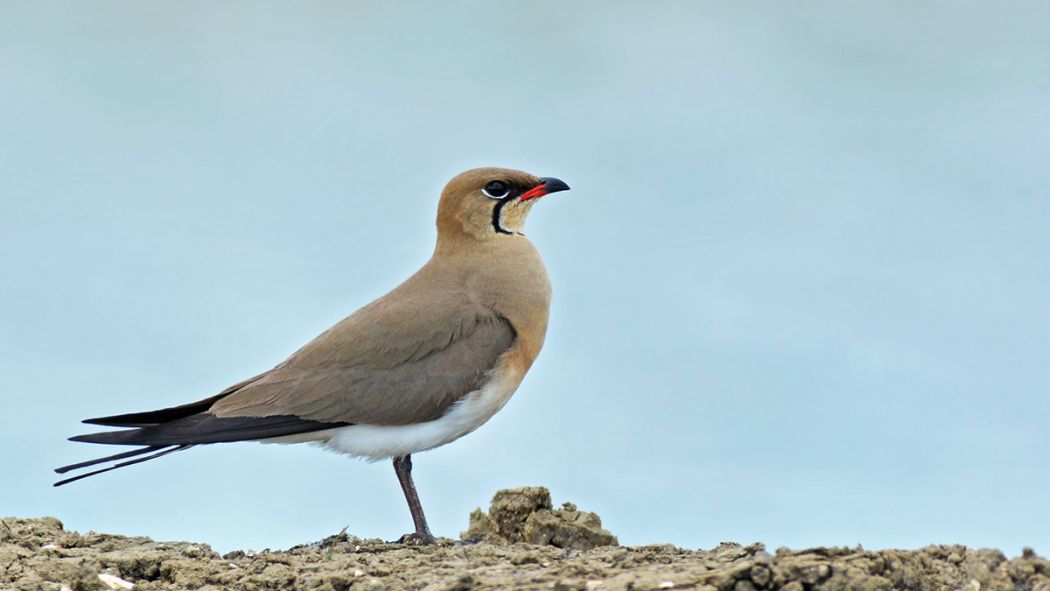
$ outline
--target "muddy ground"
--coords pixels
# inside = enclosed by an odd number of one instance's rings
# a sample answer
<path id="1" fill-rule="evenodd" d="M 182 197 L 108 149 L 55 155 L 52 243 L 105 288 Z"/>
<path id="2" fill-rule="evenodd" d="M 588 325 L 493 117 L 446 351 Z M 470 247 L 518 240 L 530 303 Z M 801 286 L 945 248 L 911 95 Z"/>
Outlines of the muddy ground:
<path id="1" fill-rule="evenodd" d="M 1050 562 L 1029 552 L 1009 560 L 999 550 L 940 545 L 913 551 L 830 548 L 767 551 L 761 544 L 724 543 L 710 550 L 689 550 L 666 545 L 618 547 L 614 536 L 602 529 L 599 517 L 568 504 L 552 509 L 548 492 L 540 487 L 498 492 L 488 512 L 475 511 L 460 541 L 444 539 L 434 546 L 410 546 L 340 535 L 313 546 L 302 546 L 280 551 L 215 553 L 206 543 L 156 542 L 148 538 L 65 531 L 57 518 L 4 518 L 0 527 L 0 589 L 75 591 L 120 589 L 367 590 L 400 589 L 463 591 L 474 589 L 539 589 L 595 591 L 631 589 L 693 589 L 706 591 L 894 589 L 923 590 L 958 589 L 969 591 L 1050 591 Z"/>

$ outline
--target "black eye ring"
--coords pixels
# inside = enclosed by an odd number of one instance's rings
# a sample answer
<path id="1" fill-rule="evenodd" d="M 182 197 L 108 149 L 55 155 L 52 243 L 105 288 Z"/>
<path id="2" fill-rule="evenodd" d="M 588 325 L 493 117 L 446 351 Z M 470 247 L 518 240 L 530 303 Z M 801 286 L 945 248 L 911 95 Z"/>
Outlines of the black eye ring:
<path id="1" fill-rule="evenodd" d="M 507 184 L 502 181 L 494 180 L 486 184 L 482 190 L 482 191 L 487 197 L 495 199 L 502 199 L 508 196 L 510 190 Z"/>

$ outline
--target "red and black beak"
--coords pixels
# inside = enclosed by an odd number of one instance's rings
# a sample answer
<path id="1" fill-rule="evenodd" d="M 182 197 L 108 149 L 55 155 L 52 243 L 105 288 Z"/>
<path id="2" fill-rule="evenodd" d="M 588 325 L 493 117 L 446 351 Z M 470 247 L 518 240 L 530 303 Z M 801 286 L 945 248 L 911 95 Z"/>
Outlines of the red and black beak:
<path id="1" fill-rule="evenodd" d="M 551 177 L 541 177 L 541 183 L 524 192 L 520 198 L 521 202 L 531 199 L 541 197 L 548 194 L 556 192 L 569 190 L 570 188 L 566 183 L 559 179 Z"/>

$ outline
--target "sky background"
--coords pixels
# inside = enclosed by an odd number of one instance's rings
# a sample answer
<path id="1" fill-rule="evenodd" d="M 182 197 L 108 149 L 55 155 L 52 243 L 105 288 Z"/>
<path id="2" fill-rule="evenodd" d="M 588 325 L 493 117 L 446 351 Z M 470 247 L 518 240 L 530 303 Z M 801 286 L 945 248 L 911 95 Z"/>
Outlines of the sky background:
<path id="1" fill-rule="evenodd" d="M 545 484 L 555 498 L 596 512 L 624 544 L 667 542 L 706 549 L 724 540 L 780 546 L 855 545 L 876 548 L 954 543 L 1050 553 L 1050 230 L 1050 6 L 1041 2 L 443 2 L 4 2 L 0 35 L 0 515 L 60 517 L 68 528 L 207 542 L 220 550 L 283 548 L 338 532 L 393 539 L 412 528 L 393 470 L 304 446 L 233 444 L 199 448 L 53 490 L 51 469 L 111 450 L 64 440 L 87 429 L 79 419 L 195 401 L 274 365 L 315 335 L 408 276 L 431 255 L 437 195 L 447 179 L 466 168 L 494 164 L 562 178 L 574 188 L 534 207 L 526 230 L 546 260 L 556 293 L 546 347 L 513 400 L 482 429 L 450 445 L 415 457 L 415 478 L 434 532 L 454 538 L 499 487 Z"/>

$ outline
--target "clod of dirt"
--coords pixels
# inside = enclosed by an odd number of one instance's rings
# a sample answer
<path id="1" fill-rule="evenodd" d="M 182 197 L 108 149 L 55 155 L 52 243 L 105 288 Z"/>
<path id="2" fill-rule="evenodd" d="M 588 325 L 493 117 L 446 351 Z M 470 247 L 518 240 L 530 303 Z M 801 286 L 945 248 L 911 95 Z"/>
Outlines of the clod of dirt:
<path id="1" fill-rule="evenodd" d="M 549 490 L 543 487 L 522 487 L 500 490 L 494 495 L 487 515 L 479 507 L 471 513 L 468 530 L 460 535 L 462 540 L 483 540 L 490 543 L 501 544 L 521 543 L 554 546 L 560 548 L 576 550 L 586 550 L 601 546 L 618 546 L 617 538 L 603 528 L 599 516 L 595 513 L 579 511 L 573 503 L 564 503 L 561 509 L 553 509 Z"/>

